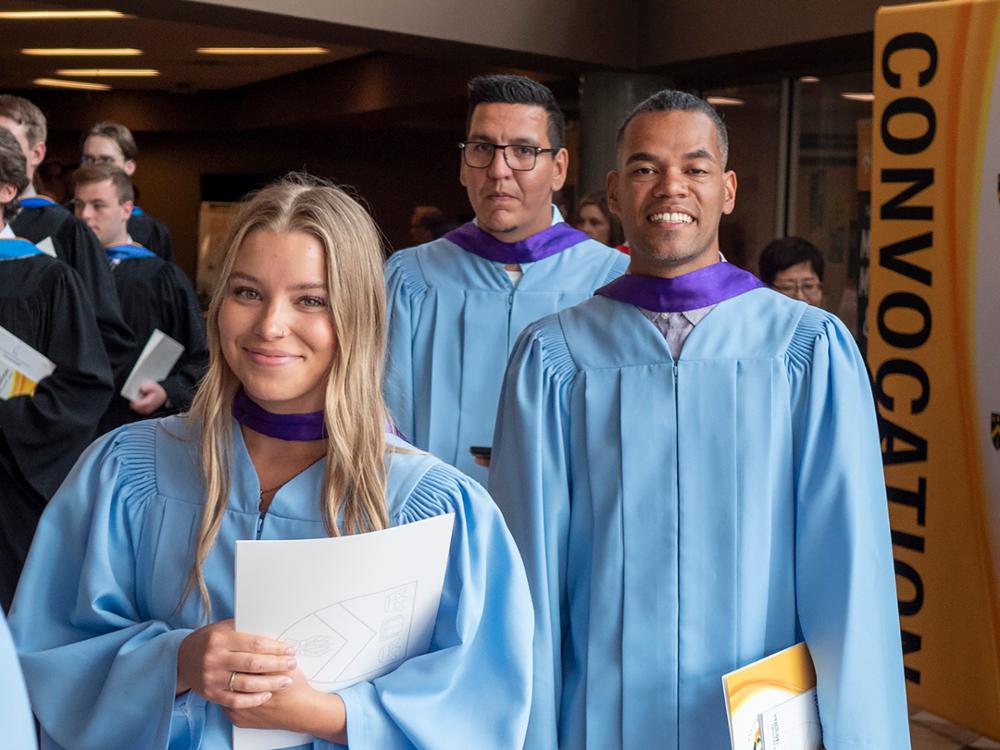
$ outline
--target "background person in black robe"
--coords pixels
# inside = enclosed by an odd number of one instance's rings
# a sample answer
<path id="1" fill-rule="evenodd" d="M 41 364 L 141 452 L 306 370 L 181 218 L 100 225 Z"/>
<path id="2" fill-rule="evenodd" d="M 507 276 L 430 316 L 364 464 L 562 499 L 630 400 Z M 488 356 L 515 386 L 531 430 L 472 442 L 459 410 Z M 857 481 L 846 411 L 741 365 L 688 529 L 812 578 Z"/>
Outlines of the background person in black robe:
<path id="1" fill-rule="evenodd" d="M 12 132 L 20 145 L 25 158 L 29 183 L 21 196 L 21 208 L 7 218 L 17 236 L 29 240 L 70 265 L 77 271 L 96 315 L 103 344 L 112 368 L 116 385 L 120 388 L 130 371 L 135 344 L 132 333 L 124 322 L 108 264 L 96 236 L 67 210 L 48 199 L 35 196 L 31 182 L 37 167 L 45 157 L 46 120 L 41 111 L 28 100 L 10 95 L 0 95 L 0 126 Z"/>
<path id="2" fill-rule="evenodd" d="M 136 170 L 138 153 L 137 144 L 130 130 L 119 122 L 105 121 L 97 124 L 84 134 L 81 146 L 81 165 L 91 165 L 115 167 L 125 172 L 131 179 Z M 137 205 L 133 205 L 133 210 L 128 222 L 128 232 L 134 241 L 150 250 L 165 260 L 172 261 L 172 241 L 168 227 L 162 222 L 145 212 Z"/>
<path id="3" fill-rule="evenodd" d="M 34 395 L 0 399 L 0 607 L 8 609 L 42 509 L 95 435 L 95 428 L 113 393 L 111 370 L 101 341 L 95 314 L 77 273 L 70 266 L 40 252 L 0 259 L 0 326 L 55 363 L 55 371 L 39 382 Z M 16 210 L 16 200 L 28 181 L 24 157 L 17 139 L 7 130 L 0 127 L 0 234 L 11 239 L 15 236 L 6 219 L 9 207 Z"/>
<path id="4" fill-rule="evenodd" d="M 130 402 L 119 394 L 115 395 L 101 424 L 102 432 L 151 415 L 161 416 L 188 409 L 195 389 L 207 366 L 208 354 L 204 324 L 196 294 L 189 280 L 176 265 L 157 257 L 131 239 L 126 229 L 133 203 L 132 184 L 127 175 L 120 169 L 95 166 L 83 166 L 74 173 L 75 212 L 101 240 L 111 265 L 124 316 L 135 335 L 137 344 L 133 359 L 137 359 L 149 337 L 158 328 L 186 347 L 168 377 L 159 382 L 147 381 L 140 385 L 140 397 Z"/>

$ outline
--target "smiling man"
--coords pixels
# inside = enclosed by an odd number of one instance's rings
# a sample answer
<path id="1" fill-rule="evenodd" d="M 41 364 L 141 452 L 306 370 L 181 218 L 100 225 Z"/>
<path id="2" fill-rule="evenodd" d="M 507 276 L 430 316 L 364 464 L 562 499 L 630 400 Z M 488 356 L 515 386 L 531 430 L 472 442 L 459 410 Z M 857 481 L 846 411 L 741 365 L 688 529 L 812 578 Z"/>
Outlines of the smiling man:
<path id="1" fill-rule="evenodd" d="M 385 267 L 389 302 L 389 351 L 385 395 L 396 426 L 410 441 L 485 483 L 486 470 L 474 462 L 470 448 L 490 448 L 503 372 L 513 343 L 525 326 L 543 316 L 579 302 L 624 272 L 628 259 L 567 225 L 552 204 L 552 195 L 565 184 L 569 157 L 564 145 L 564 119 L 549 88 L 520 76 L 487 76 L 470 81 L 466 140 L 461 143 L 460 180 L 466 190 L 477 219 L 434 241 L 395 253 Z"/>
<path id="2" fill-rule="evenodd" d="M 815 663 L 825 750 L 905 750 L 909 745 L 892 553 L 876 420 L 865 367 L 850 335 L 835 317 L 763 287 L 756 278 L 720 258 L 718 222 L 735 207 L 737 179 L 727 168 L 727 129 L 711 105 L 689 94 L 666 90 L 638 105 L 619 129 L 617 169 L 608 176 L 609 204 L 622 221 L 632 249 L 630 273 L 599 290 L 594 298 L 535 323 L 522 334 L 510 361 L 499 409 L 489 487 L 520 547 L 531 585 L 535 612 L 533 705 L 526 748 L 724 750 L 731 747 L 721 681 L 724 674 L 804 640 Z"/>

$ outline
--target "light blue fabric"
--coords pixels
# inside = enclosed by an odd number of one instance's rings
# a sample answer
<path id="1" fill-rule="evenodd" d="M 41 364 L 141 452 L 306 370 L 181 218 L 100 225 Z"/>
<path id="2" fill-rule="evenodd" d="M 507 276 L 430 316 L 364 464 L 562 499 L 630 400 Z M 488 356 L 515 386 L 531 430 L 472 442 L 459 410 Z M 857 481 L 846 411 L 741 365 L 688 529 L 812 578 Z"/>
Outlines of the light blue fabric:
<path id="1" fill-rule="evenodd" d="M 88 449 L 43 514 L 15 600 L 11 622 L 33 704 L 43 727 L 43 748 L 130 748 L 184 750 L 230 748 L 231 726 L 220 709 L 192 692 L 174 698 L 178 644 L 201 622 L 197 595 L 176 609 L 193 554 L 204 493 L 197 461 L 196 426 L 183 417 L 134 423 L 105 436 Z M 350 749 L 481 748 L 504 750 L 521 746 L 529 704 L 532 613 L 523 566 L 498 510 L 481 487 L 428 454 L 389 452 L 388 506 L 392 526 L 451 512 L 457 514 L 445 584 L 429 653 L 406 662 L 390 674 L 343 691 Z M 217 542 L 204 567 L 216 620 L 233 616 L 234 540 L 255 538 L 260 488 L 238 427 L 233 440 L 233 486 Z M 323 462 L 316 463 L 277 491 L 262 527 L 264 540 L 325 537 L 318 501 L 323 481 Z M 388 444 L 406 449 L 404 442 L 387 435 Z M 317 740 L 314 748 L 337 747 Z"/>
<path id="2" fill-rule="evenodd" d="M 629 257 L 590 239 L 544 259 L 524 266 L 524 274 L 515 288 L 500 263 L 490 262 L 443 239 L 392 254 L 386 266 L 386 283 L 389 302 L 389 343 L 385 395 L 397 428 L 415 445 L 431 452 L 481 482 L 486 482 L 486 471 L 474 463 L 469 447 L 491 445 L 498 399 L 507 358 L 520 332 L 531 322 L 589 298 L 595 289 L 625 273 Z"/>
<path id="3" fill-rule="evenodd" d="M 633 305 L 599 297 L 531 325 L 518 342 L 507 373 L 498 415 L 490 487 L 523 554 L 536 611 L 534 693 L 526 748 L 598 750 L 726 750 L 730 747 L 721 675 L 805 639 L 817 668 L 819 704 L 826 750 L 906 750 L 909 743 L 893 562 L 876 419 L 865 367 L 849 333 L 832 315 L 761 288 L 718 304 L 693 330 L 675 362 L 660 331 Z"/>
<path id="4" fill-rule="evenodd" d="M 5 618 L 0 611 L 0 726 L 3 737 L 3 747 L 13 750 L 34 750 L 37 746 L 32 715 L 22 674 L 13 642 Z"/>

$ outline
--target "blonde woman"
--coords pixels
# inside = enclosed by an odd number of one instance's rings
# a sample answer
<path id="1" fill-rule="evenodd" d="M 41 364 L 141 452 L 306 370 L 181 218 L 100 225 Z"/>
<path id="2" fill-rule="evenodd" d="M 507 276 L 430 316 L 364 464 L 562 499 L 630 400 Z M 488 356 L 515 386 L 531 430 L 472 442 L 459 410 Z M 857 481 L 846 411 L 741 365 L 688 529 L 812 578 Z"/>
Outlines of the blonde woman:
<path id="1" fill-rule="evenodd" d="M 521 748 L 526 727 L 533 618 L 523 567 L 500 515 L 483 489 L 460 473 L 386 433 L 381 391 L 385 320 L 379 233 L 366 212 L 339 189 L 300 178 L 264 189 L 245 205 L 235 223 L 208 319 L 211 365 L 188 415 L 132 424 L 97 441 L 83 456 L 41 520 L 15 603 L 12 624 L 45 748 L 229 748 L 232 725 L 306 731 L 317 748 Z M 385 676 L 329 695 L 312 690 L 285 643 L 233 629 L 233 559 L 236 540 L 305 538 L 381 529 L 449 512 L 457 514 L 448 568 L 430 651 Z M 351 575 L 351 571 L 325 571 L 323 575 Z"/>

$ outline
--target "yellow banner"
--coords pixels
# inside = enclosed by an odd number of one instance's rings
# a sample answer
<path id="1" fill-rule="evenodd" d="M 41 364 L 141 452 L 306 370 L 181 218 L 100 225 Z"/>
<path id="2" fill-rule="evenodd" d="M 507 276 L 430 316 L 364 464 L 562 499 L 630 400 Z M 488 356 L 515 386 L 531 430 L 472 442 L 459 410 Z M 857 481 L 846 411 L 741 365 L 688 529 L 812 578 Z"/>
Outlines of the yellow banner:
<path id="1" fill-rule="evenodd" d="M 973 0 L 898 6 L 879 10 L 875 28 L 871 248 L 868 356 L 878 405 L 892 528 L 906 677 L 912 703 L 1000 740 L 1000 370 L 1000 0 Z"/>

